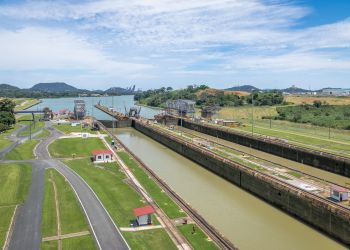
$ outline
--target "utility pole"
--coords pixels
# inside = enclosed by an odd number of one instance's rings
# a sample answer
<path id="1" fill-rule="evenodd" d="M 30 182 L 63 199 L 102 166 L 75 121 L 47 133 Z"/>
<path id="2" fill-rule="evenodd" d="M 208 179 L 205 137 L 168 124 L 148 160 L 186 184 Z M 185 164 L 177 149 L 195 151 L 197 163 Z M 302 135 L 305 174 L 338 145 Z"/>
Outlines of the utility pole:
<path id="1" fill-rule="evenodd" d="M 32 123 L 30 123 L 30 131 L 29 138 L 31 141 L 32 137 L 32 130 L 31 132 Z"/>
<path id="2" fill-rule="evenodd" d="M 252 136 L 254 133 L 254 94 L 252 91 Z"/>
<path id="3" fill-rule="evenodd" d="M 113 114 L 112 119 L 112 133 L 114 136 L 115 130 L 115 118 Z M 112 94 L 112 113 L 114 113 L 114 97 Z"/>
<path id="4" fill-rule="evenodd" d="M 329 134 L 328 132 L 329 136 L 328 136 L 330 140 L 331 136 L 331 127 L 329 125 Z"/>

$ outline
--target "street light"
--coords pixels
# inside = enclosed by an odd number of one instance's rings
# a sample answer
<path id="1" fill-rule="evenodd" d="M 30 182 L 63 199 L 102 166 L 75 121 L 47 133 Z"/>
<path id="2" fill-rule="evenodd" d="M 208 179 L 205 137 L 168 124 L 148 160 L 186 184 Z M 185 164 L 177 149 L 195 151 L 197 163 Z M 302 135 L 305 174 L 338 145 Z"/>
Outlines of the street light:
<path id="1" fill-rule="evenodd" d="M 252 91 L 252 136 L 254 133 L 254 94 Z"/>

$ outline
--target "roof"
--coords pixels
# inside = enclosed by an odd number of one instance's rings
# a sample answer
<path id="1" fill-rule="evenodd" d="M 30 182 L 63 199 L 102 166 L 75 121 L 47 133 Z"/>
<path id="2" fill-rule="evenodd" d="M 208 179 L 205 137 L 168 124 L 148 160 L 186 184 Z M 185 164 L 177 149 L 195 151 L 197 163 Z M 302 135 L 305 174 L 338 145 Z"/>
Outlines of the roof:
<path id="1" fill-rule="evenodd" d="M 134 211 L 134 215 L 137 217 L 145 215 L 151 214 L 155 212 L 154 208 L 150 205 L 147 205 L 147 206 L 139 208 L 136 208 L 132 211 Z"/>
<path id="2" fill-rule="evenodd" d="M 334 190 L 338 192 L 348 192 L 350 191 L 345 188 L 337 186 L 332 186 L 332 190 Z"/>
<path id="3" fill-rule="evenodd" d="M 114 153 L 110 150 L 93 150 L 92 153 L 93 155 L 106 154 L 112 154 Z"/>

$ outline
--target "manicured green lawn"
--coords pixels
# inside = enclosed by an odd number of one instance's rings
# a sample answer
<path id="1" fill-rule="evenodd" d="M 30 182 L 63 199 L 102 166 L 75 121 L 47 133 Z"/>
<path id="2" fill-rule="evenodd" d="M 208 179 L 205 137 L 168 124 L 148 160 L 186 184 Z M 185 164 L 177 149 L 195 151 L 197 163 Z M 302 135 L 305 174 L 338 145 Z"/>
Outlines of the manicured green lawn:
<path id="1" fill-rule="evenodd" d="M 27 116 L 27 115 L 19 118 L 17 122 L 26 125 L 32 125 L 31 128 L 29 127 L 23 131 L 18 135 L 23 136 L 29 136 L 31 131 L 32 134 L 38 131 L 43 128 L 45 124 L 44 121 L 39 121 L 40 117 L 41 116 L 37 115 L 35 117 L 35 123 L 32 122 L 34 121 L 23 121 L 26 120 L 32 120 L 32 116 L 30 115 Z"/>
<path id="2" fill-rule="evenodd" d="M 23 202 L 26 198 L 31 181 L 31 177 L 32 169 L 29 164 L 0 164 L 0 249 L 3 246 L 7 232 L 9 228 L 10 222 L 16 205 Z"/>
<path id="3" fill-rule="evenodd" d="M 52 157 L 63 158 L 73 157 L 72 156 L 74 153 L 76 157 L 86 157 L 91 156 L 91 154 L 92 150 L 101 149 L 106 149 L 106 148 L 101 139 L 97 138 L 65 138 L 63 139 L 59 139 L 53 142 L 49 147 L 49 151 Z"/>
<path id="4" fill-rule="evenodd" d="M 17 146 L 11 151 L 7 154 L 6 154 L 4 158 L 7 160 L 26 160 L 35 159 L 34 153 L 33 151 L 35 147 L 39 142 L 40 141 L 36 140 L 32 139 L 34 140 L 28 140 L 22 144 L 21 144 Z"/>
<path id="5" fill-rule="evenodd" d="M 5 242 L 5 239 L 8 231 L 15 207 L 16 206 L 8 206 L 6 207 L 0 207 L 0 249 L 2 249 Z"/>
<path id="6" fill-rule="evenodd" d="M 188 225 L 184 225 L 178 226 L 178 228 L 185 237 L 190 243 L 194 250 L 195 249 L 205 250 L 209 250 L 220 249 L 211 241 L 209 241 L 207 237 L 200 228 L 199 229 L 197 225 L 190 224 L 186 224 Z M 195 228 L 194 233 L 193 231 L 193 227 Z"/>
<path id="7" fill-rule="evenodd" d="M 118 152 L 119 157 L 123 160 L 126 165 L 130 168 L 137 179 L 146 190 L 161 208 L 167 215 L 168 217 L 172 219 L 186 216 L 186 214 L 180 210 L 179 206 L 154 182 L 138 165 L 132 157 L 131 159 L 127 152 Z"/>
<path id="8" fill-rule="evenodd" d="M 76 198 L 76 197 L 70 185 L 60 173 L 53 169 L 48 169 L 50 170 L 46 170 L 45 177 L 45 192 L 42 221 L 42 233 L 44 237 L 49 236 L 57 235 L 57 230 L 56 210 L 54 196 L 54 191 L 52 183 L 48 180 L 51 178 L 56 184 L 59 207 L 60 214 L 61 232 L 63 234 L 74 233 L 84 231 L 88 231 L 89 227 L 86 219 L 82 209 Z"/>
<path id="9" fill-rule="evenodd" d="M 134 220 L 133 209 L 144 205 L 140 196 L 136 191 L 123 181 L 126 177 L 124 173 L 119 170 L 119 166 L 116 164 L 106 164 L 106 169 L 97 167 L 87 159 L 81 159 L 79 160 L 68 160 L 64 162 L 79 174 L 90 186 L 96 193 L 118 226 L 125 227 L 130 226 L 130 221 Z M 104 166 L 105 164 L 100 164 L 100 166 Z"/>
<path id="10" fill-rule="evenodd" d="M 58 241 L 45 241 L 47 242 L 42 242 L 41 245 L 41 250 L 57 250 L 58 248 Z"/>
<path id="11" fill-rule="evenodd" d="M 46 170 L 45 173 L 45 181 L 44 196 L 42 214 L 42 237 L 57 235 L 57 219 L 56 212 L 54 195 L 54 191 L 53 186 L 51 182 L 49 182 L 50 171 L 53 171 L 51 170 Z M 45 243 L 45 245 L 50 245 L 49 243 Z"/>
<path id="12" fill-rule="evenodd" d="M 133 232 L 124 232 L 122 233 L 132 250 L 136 249 L 134 250 L 163 249 L 169 250 L 173 249 L 177 249 L 164 229 L 154 229 L 152 230 L 141 231 Z"/>
<path id="13" fill-rule="evenodd" d="M 34 137 L 34 138 L 39 139 L 41 139 L 49 137 L 51 133 L 50 132 L 49 130 L 45 129 L 41 132 L 41 133 Z"/>
<path id="14" fill-rule="evenodd" d="M 62 124 L 58 125 L 56 124 L 52 126 L 57 129 L 66 134 L 67 134 L 75 132 L 83 132 L 96 134 L 96 131 L 93 131 L 89 128 L 83 128 L 79 125 L 74 127 L 69 124 Z"/>
<path id="15" fill-rule="evenodd" d="M 116 224 L 120 227 L 129 227 L 132 220 L 134 220 L 133 209 L 145 205 L 140 195 L 124 181 L 126 177 L 124 173 L 119 171 L 119 167 L 116 163 L 101 164 L 97 167 L 87 159 L 81 159 L 77 160 L 66 160 L 65 163 L 79 174 L 90 186 L 95 192 L 110 214 Z M 164 229 L 158 229 L 156 230 L 148 230 L 140 232 L 128 232 L 123 234 L 130 245 L 132 249 L 176 249 L 174 245 L 166 233 Z M 154 224 L 158 224 L 158 222 L 154 220 Z"/>
<path id="16" fill-rule="evenodd" d="M 14 127 L 2 133 L 0 133 L 0 150 L 3 150 L 4 149 L 13 143 L 13 142 L 7 139 L 6 137 L 10 134 L 16 130 L 20 128 L 20 126 L 19 125 L 15 125 Z"/>
<path id="17" fill-rule="evenodd" d="M 21 98 L 19 99 L 14 99 L 15 102 L 17 106 L 16 105 L 15 110 L 23 110 L 32 106 L 40 102 L 38 99 L 33 99 Z"/>
<path id="18" fill-rule="evenodd" d="M 31 173 L 32 169 L 29 164 L 0 164 L 0 206 L 9 205 L 14 205 L 23 202 L 26 198 L 31 181 Z"/>
<path id="19" fill-rule="evenodd" d="M 62 242 L 62 249 L 65 250 L 74 250 L 78 249 L 91 250 L 97 249 L 93 238 L 92 235 L 85 235 L 87 236 L 82 236 L 78 237 L 63 239 Z"/>

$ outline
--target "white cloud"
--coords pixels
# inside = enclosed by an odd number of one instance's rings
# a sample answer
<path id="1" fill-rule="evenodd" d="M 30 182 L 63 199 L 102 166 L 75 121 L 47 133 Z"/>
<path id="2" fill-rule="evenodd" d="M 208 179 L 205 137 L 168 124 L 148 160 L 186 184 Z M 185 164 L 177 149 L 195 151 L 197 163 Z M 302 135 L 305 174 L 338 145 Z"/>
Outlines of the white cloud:
<path id="1" fill-rule="evenodd" d="M 0 70 L 52 70 L 87 70 L 105 74 L 112 73 L 116 74 L 126 72 L 135 72 L 144 70 L 150 68 L 150 65 L 129 62 L 121 60 L 121 61 L 111 58 L 82 38 L 68 32 L 62 29 L 53 29 L 33 27 L 24 28 L 12 31 L 0 29 Z"/>
<path id="2" fill-rule="evenodd" d="M 0 70 L 10 70 L 14 68 L 21 70 L 73 70 L 91 71 L 91 74 L 84 73 L 86 78 L 90 75 L 95 78 L 102 74 L 113 77 L 123 75 L 126 79 L 135 80 L 146 79 L 151 80 L 165 78 L 168 73 L 175 77 L 177 73 L 180 77 L 199 76 L 208 76 L 236 74 L 245 70 L 261 72 L 320 70 L 349 70 L 350 66 L 343 50 L 350 51 L 350 20 L 309 28 L 295 28 L 301 19 L 310 13 L 311 9 L 298 6 L 294 1 L 284 0 L 266 1 L 262 0 L 99 0 L 78 2 L 44 1 L 28 1 L 22 4 L 0 5 L 0 17 L 23 28 L 16 30 L 0 29 Z M 35 23 L 36 27 L 32 27 L 28 24 Z"/>

